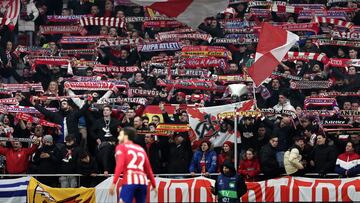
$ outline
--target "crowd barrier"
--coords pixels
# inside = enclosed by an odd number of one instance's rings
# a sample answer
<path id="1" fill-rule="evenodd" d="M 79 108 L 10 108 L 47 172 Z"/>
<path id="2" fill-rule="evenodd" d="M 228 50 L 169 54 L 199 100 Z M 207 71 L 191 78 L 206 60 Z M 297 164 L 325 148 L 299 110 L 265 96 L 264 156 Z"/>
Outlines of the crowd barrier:
<path id="1" fill-rule="evenodd" d="M 339 179 L 337 174 L 328 174 L 329 179 L 323 178 L 316 178 L 294 177 L 287 176 L 258 182 L 247 182 L 248 192 L 240 199 L 245 202 L 330 202 L 350 201 L 355 202 L 360 201 L 360 177 L 348 178 Z M 121 188 L 119 183 L 117 186 L 117 195 L 109 196 L 108 189 L 112 182 L 112 177 L 101 174 L 97 175 L 105 179 L 93 188 L 55 188 L 49 187 L 39 182 L 33 177 L 51 176 L 55 177 L 66 176 L 75 176 L 82 177 L 82 174 L 2 174 L 2 178 L 14 177 L 11 179 L 4 179 L 0 180 L 0 202 L 22 202 L 26 203 L 47 202 L 74 202 L 101 203 L 111 203 L 116 202 L 116 198 Z M 211 186 L 214 186 L 215 180 L 196 174 L 199 177 L 194 178 L 189 174 L 157 174 L 156 181 L 158 192 L 156 195 L 149 187 L 147 202 L 216 202 L 216 198 L 211 192 Z M 160 176 L 171 177 L 173 178 L 161 178 Z M 219 174 L 211 174 L 212 178 Z M 319 174 L 306 174 L 312 176 Z M 14 178 L 16 177 L 25 176 L 20 178 Z"/>

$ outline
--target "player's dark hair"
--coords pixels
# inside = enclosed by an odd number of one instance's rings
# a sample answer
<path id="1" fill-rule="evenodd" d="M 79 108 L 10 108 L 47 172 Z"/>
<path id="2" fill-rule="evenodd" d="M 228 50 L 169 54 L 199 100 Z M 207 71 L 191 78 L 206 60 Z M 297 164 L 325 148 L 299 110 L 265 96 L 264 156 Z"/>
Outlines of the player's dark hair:
<path id="1" fill-rule="evenodd" d="M 125 127 L 123 130 L 125 135 L 129 137 L 127 138 L 132 141 L 135 141 L 137 135 L 136 133 L 136 129 L 132 127 Z"/>

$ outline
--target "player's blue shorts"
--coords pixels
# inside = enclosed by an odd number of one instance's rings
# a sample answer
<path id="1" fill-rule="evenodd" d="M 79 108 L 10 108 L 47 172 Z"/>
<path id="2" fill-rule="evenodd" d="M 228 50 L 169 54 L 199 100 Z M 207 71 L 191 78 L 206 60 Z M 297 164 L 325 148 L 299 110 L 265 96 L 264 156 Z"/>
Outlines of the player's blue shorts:
<path id="1" fill-rule="evenodd" d="M 121 198 L 124 203 L 132 203 L 132 202 L 134 198 L 136 199 L 136 203 L 145 203 L 146 201 L 147 189 L 147 185 L 135 184 L 128 184 L 126 185 L 122 185 L 120 195 L 120 200 Z"/>

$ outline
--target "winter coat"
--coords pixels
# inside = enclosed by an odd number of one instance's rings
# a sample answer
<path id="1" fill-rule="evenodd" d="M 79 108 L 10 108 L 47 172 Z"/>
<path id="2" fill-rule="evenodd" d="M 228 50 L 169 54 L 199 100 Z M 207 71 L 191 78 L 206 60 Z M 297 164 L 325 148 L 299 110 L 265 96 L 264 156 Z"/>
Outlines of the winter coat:
<path id="1" fill-rule="evenodd" d="M 77 171 L 76 173 L 84 175 L 89 175 L 93 173 L 95 173 L 95 174 L 99 172 L 98 170 L 98 166 L 96 161 L 91 155 L 90 157 L 90 162 L 88 163 L 82 162 L 79 157 L 77 161 Z"/>
<path id="2" fill-rule="evenodd" d="M 294 148 L 290 148 L 289 150 L 285 152 L 284 157 L 284 164 L 285 170 L 288 175 L 290 175 L 296 172 L 300 169 L 303 169 L 304 167 L 300 161 L 302 160 L 302 154 L 301 156 L 299 149 L 296 147 L 292 147 Z"/>
<path id="3" fill-rule="evenodd" d="M 336 162 L 335 172 L 345 177 L 346 177 L 345 173 L 347 170 L 347 177 L 350 177 L 355 176 L 358 174 L 360 174 L 360 155 L 354 152 L 350 153 L 346 152 L 341 154 L 340 154 L 337 159 Z"/>
<path id="4" fill-rule="evenodd" d="M 32 20 L 28 21 L 23 20 L 25 19 L 19 18 L 18 23 L 18 29 L 20 32 L 27 31 L 35 31 L 35 24 L 34 22 L 39 15 L 39 12 L 35 5 L 36 4 L 32 1 L 30 1 L 26 6 L 26 12 L 28 16 L 31 14 L 34 16 Z"/>
<path id="5" fill-rule="evenodd" d="M 206 172 L 212 173 L 216 172 L 217 166 L 217 156 L 215 151 L 211 150 L 208 151 L 204 153 L 207 153 L 205 154 Z M 194 153 L 189 170 L 191 172 L 195 172 L 199 173 L 202 171 L 200 162 L 202 158 L 204 152 L 200 151 L 202 150 L 198 150 Z"/>
<path id="6" fill-rule="evenodd" d="M 316 145 L 313 150 L 312 153 L 311 158 L 315 163 L 315 172 L 322 174 L 330 173 L 334 171 L 335 163 L 336 163 L 337 155 L 336 148 L 332 146 L 326 145 L 328 144 L 324 144 L 322 145 Z"/>
<path id="7" fill-rule="evenodd" d="M 275 110 L 275 112 L 283 110 L 286 110 L 295 112 L 295 108 L 291 105 L 289 100 L 288 100 L 284 103 L 286 104 L 279 104 L 279 103 L 274 106 L 273 105 L 273 109 Z"/>
<path id="8" fill-rule="evenodd" d="M 268 144 L 262 147 L 259 154 L 260 160 L 261 171 L 263 172 L 265 176 L 272 177 L 276 177 L 279 172 L 279 166 L 276 157 L 276 149 L 271 146 L 269 142 Z"/>
<path id="9" fill-rule="evenodd" d="M 255 181 L 257 180 L 256 176 L 260 173 L 260 163 L 258 159 L 256 158 L 255 158 L 251 160 L 245 159 L 240 161 L 240 164 L 238 169 L 238 173 L 239 173 L 244 177 L 246 181 Z"/>
<path id="10" fill-rule="evenodd" d="M 170 144 L 169 149 L 168 173 L 188 173 L 188 167 L 190 163 L 192 154 L 191 147 L 187 145 L 185 140 L 184 142 L 178 145 L 174 143 Z"/>
<path id="11" fill-rule="evenodd" d="M 37 150 L 38 146 L 38 145 L 33 144 L 31 148 L 21 148 L 20 150 L 16 151 L 12 148 L 10 148 L 0 147 L 0 155 L 4 155 L 6 158 L 6 169 L 9 174 L 17 174 L 26 173 L 28 169 L 30 156 Z"/>
<path id="12" fill-rule="evenodd" d="M 61 153 L 59 149 L 54 145 L 48 146 L 43 145 L 35 154 L 34 158 L 33 158 L 37 173 L 42 174 L 52 174 L 60 172 L 58 171 L 59 167 L 61 163 Z M 40 158 L 41 153 L 47 153 L 51 156 L 47 158 Z"/>

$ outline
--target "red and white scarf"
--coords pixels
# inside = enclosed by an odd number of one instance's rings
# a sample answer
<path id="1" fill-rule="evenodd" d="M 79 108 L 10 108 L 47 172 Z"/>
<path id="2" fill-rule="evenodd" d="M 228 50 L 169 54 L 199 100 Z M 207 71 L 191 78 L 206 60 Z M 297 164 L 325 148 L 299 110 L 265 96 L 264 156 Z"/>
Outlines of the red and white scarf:
<path id="1" fill-rule="evenodd" d="M 156 90 L 139 89 L 135 88 L 129 88 L 127 92 L 127 95 L 128 93 L 129 97 L 136 96 L 153 97 L 159 96 L 160 92 Z"/>
<path id="2" fill-rule="evenodd" d="M 340 46 L 355 47 L 360 48 L 360 42 L 354 41 L 342 41 L 338 40 L 322 39 L 318 39 L 312 42 L 318 46 Z"/>
<path id="3" fill-rule="evenodd" d="M 98 53 L 96 49 L 69 49 L 65 50 L 64 49 L 60 50 L 60 55 L 65 56 L 72 55 L 72 56 L 76 55 L 74 56 L 85 55 L 94 55 Z"/>
<path id="4" fill-rule="evenodd" d="M 335 98 L 306 98 L 304 102 L 304 108 L 307 109 L 310 105 L 313 106 L 337 106 L 337 102 Z"/>
<path id="5" fill-rule="evenodd" d="M 0 106 L 0 110 L 3 114 L 4 112 L 13 113 L 20 113 L 37 114 L 41 114 L 40 112 L 33 107 L 23 106 L 14 106 L 10 105 L 12 106 Z M 58 111 L 58 109 L 54 108 L 45 108 L 48 110 L 54 112 Z"/>
<path id="6" fill-rule="evenodd" d="M 191 89 L 206 90 L 223 92 L 225 91 L 225 87 L 216 85 L 214 81 L 203 80 L 199 79 L 185 80 L 174 80 L 158 79 L 157 81 L 157 85 L 163 87 L 173 88 L 180 89 Z"/>
<path id="7" fill-rule="evenodd" d="M 271 8 L 272 13 L 273 12 L 286 13 L 293 13 L 298 14 L 303 10 L 305 9 L 302 7 L 287 5 L 279 5 L 274 3 Z"/>
<path id="8" fill-rule="evenodd" d="M 314 81 L 306 80 L 302 80 L 300 81 L 291 81 L 290 84 L 290 88 L 293 89 L 326 89 L 331 87 L 333 83 L 332 82 L 331 80 L 327 81 Z"/>
<path id="9" fill-rule="evenodd" d="M 81 26 L 105 26 L 112 27 L 123 28 L 125 27 L 125 23 L 121 18 L 109 17 L 97 17 L 85 16 L 80 19 L 80 22 Z"/>
<path id="10" fill-rule="evenodd" d="M 23 113 L 22 114 L 21 112 L 16 114 L 16 118 L 22 120 L 33 123 L 38 124 L 42 126 L 45 126 L 55 128 L 61 128 L 61 125 L 56 124 L 51 122 L 46 121 L 46 120 L 31 116 L 31 115 Z"/>
<path id="11" fill-rule="evenodd" d="M 293 52 L 289 51 L 286 55 L 284 59 L 287 60 L 293 61 L 294 60 L 300 60 L 305 61 L 314 60 L 319 61 L 325 64 L 329 61 L 328 57 L 323 53 L 318 53 L 300 52 Z"/>
<path id="12" fill-rule="evenodd" d="M 205 68 L 218 67 L 222 69 L 226 69 L 228 64 L 227 63 L 225 60 L 226 59 L 221 59 L 213 57 L 196 57 L 192 58 L 187 58 L 183 59 L 183 63 L 179 64 L 182 66 L 186 68 L 194 68 L 192 69 L 201 68 Z"/>
<path id="13" fill-rule="evenodd" d="M 99 38 L 99 36 L 63 36 L 60 41 L 61 44 L 91 44 L 96 43 L 96 42 Z"/>
<path id="14" fill-rule="evenodd" d="M 136 66 L 112 66 L 100 64 L 96 64 L 93 68 L 94 73 L 95 72 L 106 73 L 134 73 L 139 71 L 139 68 Z"/>
<path id="15" fill-rule="evenodd" d="M 28 84 L 3 84 L 1 88 L 9 92 L 15 92 L 19 91 L 24 92 L 29 92 L 31 88 L 32 89 L 37 92 L 44 92 L 43 87 L 41 83 L 32 83 Z"/>
<path id="16" fill-rule="evenodd" d="M 146 105 L 148 101 L 146 98 L 142 97 L 130 97 L 124 98 L 119 97 L 115 98 L 110 98 L 102 100 L 97 102 L 99 104 L 118 103 L 133 103 L 142 105 Z"/>
<path id="17" fill-rule="evenodd" d="M 41 34 L 45 35 L 50 34 L 48 35 L 59 34 L 77 34 L 86 35 L 87 31 L 84 27 L 76 25 L 41 25 L 39 29 Z"/>
<path id="18" fill-rule="evenodd" d="M 289 23 L 277 25 L 273 25 L 276 27 L 279 27 L 286 30 L 291 31 L 306 31 L 313 32 L 317 34 L 320 30 L 319 28 L 319 24 L 317 23 L 311 22 L 309 23 Z M 254 27 L 254 30 L 260 33 L 261 27 Z"/>
<path id="19" fill-rule="evenodd" d="M 115 86 L 113 83 L 101 81 L 97 82 L 68 82 L 68 81 L 64 83 L 64 87 L 67 88 L 74 90 L 93 90 L 104 91 L 111 90 Z"/>
<path id="20" fill-rule="evenodd" d="M 349 29 L 353 26 L 353 23 L 352 22 L 348 22 L 341 20 L 333 18 L 326 17 L 314 16 L 313 21 L 319 23 L 324 23 L 333 24 L 338 26 L 345 27 Z"/>
<path id="21" fill-rule="evenodd" d="M 3 98 L 5 99 L 0 99 L 0 104 L 5 105 L 3 104 L 10 105 L 16 105 L 20 102 L 15 98 Z"/>
<path id="22" fill-rule="evenodd" d="M 182 56 L 202 56 L 211 57 L 226 58 L 231 60 L 232 58 L 231 52 L 228 51 L 225 47 L 219 46 L 184 46 L 182 49 Z"/>
<path id="23" fill-rule="evenodd" d="M 174 28 L 182 26 L 182 23 L 181 23 L 177 21 L 145 21 L 143 24 L 144 27 L 147 28 Z"/>
<path id="24" fill-rule="evenodd" d="M 156 39 L 160 41 L 170 41 L 175 39 L 179 40 L 184 39 L 201 40 L 203 40 L 209 42 L 210 42 L 212 38 L 211 35 L 207 34 L 193 33 L 186 33 L 184 34 L 166 34 L 156 35 Z"/>
<path id="25" fill-rule="evenodd" d="M 72 23 L 78 23 L 82 17 L 86 16 L 84 15 L 71 15 L 67 16 L 57 15 L 51 15 L 47 16 L 48 23 L 49 22 L 55 22 Z"/>
<path id="26" fill-rule="evenodd" d="M 360 67 L 360 59 L 351 59 L 335 58 L 330 58 L 329 62 L 328 64 L 334 67 L 341 67 L 343 68 L 351 66 Z"/>

